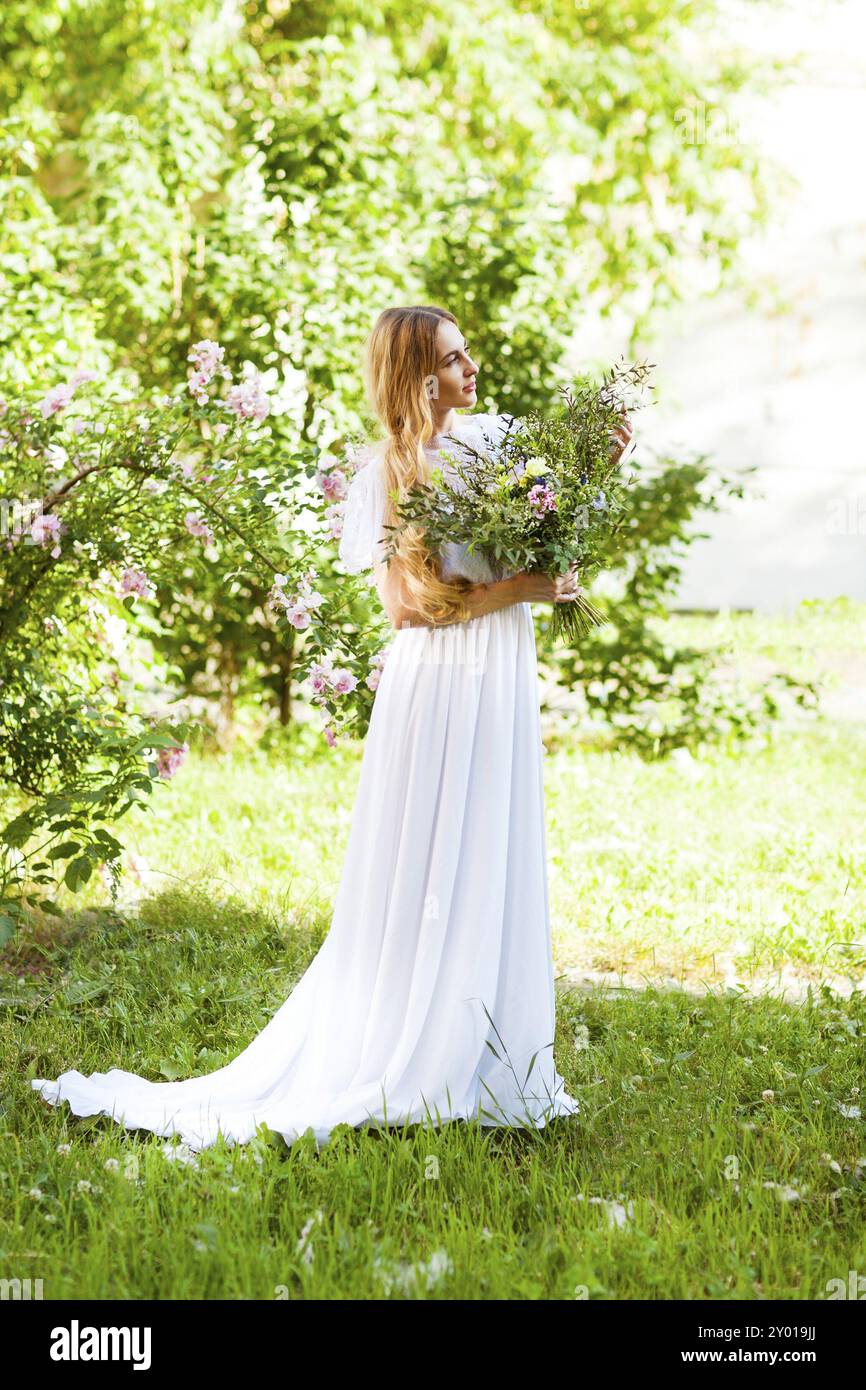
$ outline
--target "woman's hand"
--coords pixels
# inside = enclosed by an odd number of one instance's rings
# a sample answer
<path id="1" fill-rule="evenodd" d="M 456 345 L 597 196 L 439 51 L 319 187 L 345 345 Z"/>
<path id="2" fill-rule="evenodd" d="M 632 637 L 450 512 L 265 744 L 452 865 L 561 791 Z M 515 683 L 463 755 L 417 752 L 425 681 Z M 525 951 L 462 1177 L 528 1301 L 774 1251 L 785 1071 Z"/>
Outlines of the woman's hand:
<path id="1" fill-rule="evenodd" d="M 534 601 L 560 603 L 573 602 L 577 596 L 577 567 L 573 565 L 564 574 L 554 575 L 523 571 L 502 580 L 477 584 L 468 589 L 464 595 L 470 619 L 492 613 L 515 604 Z M 409 609 L 400 579 L 399 562 L 392 561 L 390 565 L 380 564 L 375 569 L 378 592 L 387 616 L 395 629 L 432 625 L 419 615 Z"/>
<path id="2" fill-rule="evenodd" d="M 616 462 L 631 444 L 634 432 L 634 428 L 627 414 L 623 411 L 623 423 L 611 431 L 612 442 L 611 447 L 611 459 Z"/>
<path id="3" fill-rule="evenodd" d="M 577 567 L 574 563 L 564 574 L 550 575 L 538 572 L 522 572 L 515 577 L 521 597 L 520 602 L 551 602 L 555 603 L 572 602 L 578 596 Z"/>

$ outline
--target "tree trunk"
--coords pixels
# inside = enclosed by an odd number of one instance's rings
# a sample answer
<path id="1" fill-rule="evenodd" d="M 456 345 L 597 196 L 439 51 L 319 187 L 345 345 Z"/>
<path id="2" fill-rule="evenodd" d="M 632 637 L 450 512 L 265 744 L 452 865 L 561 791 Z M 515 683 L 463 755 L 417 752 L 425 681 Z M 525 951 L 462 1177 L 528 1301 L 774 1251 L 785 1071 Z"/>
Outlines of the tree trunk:
<path id="1" fill-rule="evenodd" d="M 218 747 L 223 751 L 230 751 L 236 739 L 235 716 L 235 702 L 237 690 L 237 678 L 238 672 L 235 648 L 231 646 L 223 646 L 221 650 L 219 673 L 220 691 L 217 712 L 215 736 Z"/>

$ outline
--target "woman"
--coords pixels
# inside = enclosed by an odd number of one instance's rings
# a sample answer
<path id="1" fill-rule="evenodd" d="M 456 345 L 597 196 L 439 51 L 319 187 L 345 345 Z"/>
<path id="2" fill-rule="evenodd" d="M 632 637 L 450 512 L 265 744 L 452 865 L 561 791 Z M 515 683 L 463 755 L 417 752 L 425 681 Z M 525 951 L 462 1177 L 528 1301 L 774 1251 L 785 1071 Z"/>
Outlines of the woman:
<path id="1" fill-rule="evenodd" d="M 210 1074 L 175 1082 L 154 1082 L 118 1069 L 85 1077 L 75 1070 L 31 1084 L 53 1105 L 66 1100 L 77 1115 L 108 1114 L 126 1126 L 181 1136 L 195 1149 L 211 1146 L 220 1133 L 231 1143 L 245 1143 L 263 1122 L 291 1144 L 310 1128 L 321 1144 L 337 1125 L 431 1124 L 476 1117 L 482 1124 L 540 1126 L 553 1116 L 578 1114 L 578 1102 L 566 1094 L 553 1060 L 554 994 L 547 893 L 542 763 L 535 644 L 530 602 L 571 602 L 576 576 L 494 575 L 456 543 L 431 556 L 416 532 L 403 537 L 396 556 L 385 564 L 382 528 L 393 511 L 391 497 L 427 474 L 448 435 L 493 448 L 504 417 L 454 414 L 475 402 L 477 370 L 452 314 L 431 306 L 389 309 L 379 317 L 367 345 L 365 376 L 371 404 L 386 433 L 380 449 L 370 451 L 350 484 L 339 555 L 350 572 L 370 571 L 395 632 L 376 695 L 364 750 L 350 836 L 330 932 L 304 976 L 267 1026 L 236 1059 Z"/>

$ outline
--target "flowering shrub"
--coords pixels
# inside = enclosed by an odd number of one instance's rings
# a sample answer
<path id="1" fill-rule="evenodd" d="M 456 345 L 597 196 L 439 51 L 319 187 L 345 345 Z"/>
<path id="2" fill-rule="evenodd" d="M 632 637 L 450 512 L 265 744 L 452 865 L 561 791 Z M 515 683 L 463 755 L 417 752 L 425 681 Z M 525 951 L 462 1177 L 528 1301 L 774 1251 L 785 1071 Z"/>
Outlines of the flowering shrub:
<path id="1" fill-rule="evenodd" d="M 359 586 L 347 578 L 318 587 L 314 561 L 337 537 L 348 478 L 336 461 L 317 457 L 305 470 L 318 487 L 319 523 L 286 530 L 295 508 L 292 487 L 304 475 L 277 476 L 269 420 L 273 407 L 260 374 L 248 365 L 236 381 L 219 344 L 205 339 L 191 348 L 189 379 L 169 394 L 135 404 L 100 393 L 92 372 L 81 371 L 30 396 L 17 396 L 0 407 L 0 777 L 25 805 L 0 831 L 0 936 L 14 920 L 21 891 L 54 882 L 58 868 L 72 890 L 86 884 L 95 866 L 116 864 L 121 847 L 108 827 L 181 770 L 192 724 L 184 707 L 161 708 L 153 693 L 171 693 L 165 670 L 133 668 L 124 655 L 124 638 L 153 599 L 199 579 L 204 586 L 212 568 L 244 579 L 268 595 L 267 607 L 277 640 L 296 640 L 292 667 L 321 719 L 326 744 L 366 727 L 382 662 L 378 633 L 353 626 Z"/>

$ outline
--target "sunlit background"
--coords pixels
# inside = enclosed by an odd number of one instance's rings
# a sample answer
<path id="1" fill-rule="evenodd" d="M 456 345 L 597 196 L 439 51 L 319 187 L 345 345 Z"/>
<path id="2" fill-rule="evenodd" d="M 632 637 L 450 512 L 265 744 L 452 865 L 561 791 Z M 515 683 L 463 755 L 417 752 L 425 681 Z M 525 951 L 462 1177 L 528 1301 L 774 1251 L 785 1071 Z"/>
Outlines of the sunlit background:
<path id="1" fill-rule="evenodd" d="M 727 34 L 754 55 L 795 61 L 797 67 L 768 95 L 739 96 L 728 108 L 707 108 L 701 139 L 746 140 L 758 149 L 767 176 L 778 182 L 772 222 L 757 235 L 745 237 L 739 252 L 741 285 L 713 296 L 688 298 L 663 318 L 646 354 L 658 363 L 659 405 L 640 419 L 642 438 L 708 454 L 722 467 L 755 469 L 748 497 L 706 523 L 710 538 L 691 547 L 677 601 L 678 606 L 789 612 L 803 599 L 866 598 L 866 438 L 862 418 L 866 393 L 866 181 L 862 176 L 862 143 L 866 128 L 866 9 L 860 1 L 806 0 L 777 8 L 733 5 Z M 578 350 L 617 346 L 615 322 L 580 338 Z M 707 279 L 698 263 L 693 272 L 696 293 L 712 286 L 712 266 Z"/>

